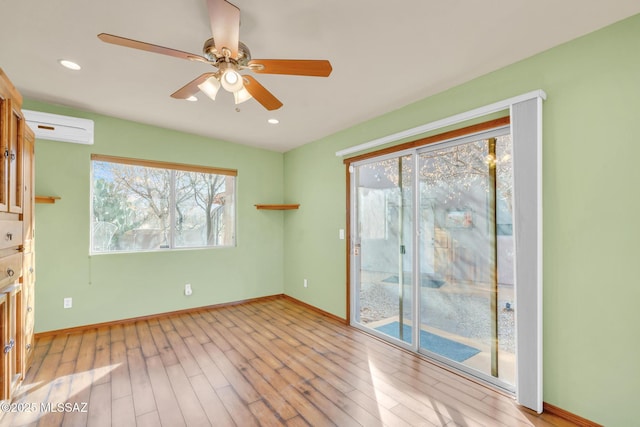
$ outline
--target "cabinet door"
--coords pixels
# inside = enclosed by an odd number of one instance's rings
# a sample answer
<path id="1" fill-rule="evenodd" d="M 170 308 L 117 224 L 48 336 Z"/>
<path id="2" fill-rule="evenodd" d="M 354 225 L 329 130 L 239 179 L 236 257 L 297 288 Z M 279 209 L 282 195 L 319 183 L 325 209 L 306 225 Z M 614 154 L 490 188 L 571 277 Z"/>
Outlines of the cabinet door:
<path id="1" fill-rule="evenodd" d="M 23 306 L 24 325 L 23 330 L 23 356 L 19 366 L 23 374 L 23 380 L 33 351 L 34 329 L 35 276 L 34 259 L 34 253 L 24 253 L 24 264 L 22 280 Z"/>
<path id="2" fill-rule="evenodd" d="M 17 283 L 16 286 L 10 294 L 10 315 L 12 316 L 13 324 L 10 330 L 10 342 L 13 346 L 10 352 L 9 358 L 11 379 L 10 390 L 12 397 L 19 385 L 23 377 L 24 358 L 25 354 L 24 337 L 24 310 L 22 285 Z"/>
<path id="3" fill-rule="evenodd" d="M 9 342 L 8 336 L 9 326 L 9 313 L 7 301 L 7 294 L 3 293 L 0 296 L 0 360 L 1 358 L 0 367 L 0 400 L 5 400 L 9 398 L 10 394 L 10 384 L 11 382 L 9 372 L 8 363 L 9 359 L 8 354 L 4 352 L 5 344 Z"/>
<path id="4" fill-rule="evenodd" d="M 17 388 L 22 377 L 22 361 L 24 356 L 23 315 L 23 304 L 22 285 L 16 281 L 3 289 L 0 299 L 0 314 L 2 321 L 0 326 L 2 338 L 0 351 L 2 359 L 0 376 L 1 380 L 0 391 L 2 400 L 10 399 L 13 393 Z"/>
<path id="5" fill-rule="evenodd" d="M 22 151 L 23 155 L 23 178 L 24 182 L 23 205 L 23 244 L 25 252 L 32 252 L 33 250 L 34 226 L 35 228 L 34 213 L 35 194 L 34 191 L 34 166 L 35 144 L 35 136 L 29 127 L 25 125 L 24 132 L 24 146 Z"/>
<path id="6" fill-rule="evenodd" d="M 23 160 L 24 119 L 20 111 L 11 107 L 9 122 L 9 138 L 8 151 L 4 151 L 9 164 L 9 183 L 8 181 L 9 212 L 14 213 L 22 213 L 23 201 Z"/>
<path id="7" fill-rule="evenodd" d="M 3 390 L 5 399 L 11 398 L 12 392 L 17 388 L 21 375 L 19 364 L 21 360 L 21 346 L 23 339 L 20 335 L 22 331 L 20 323 L 22 316 L 19 314 L 22 309 L 22 299 L 21 286 L 17 283 L 7 287 L 4 292 L 5 305 L 3 310 L 5 315 L 5 323 L 3 327 L 6 338 L 3 342 L 4 373 L 3 378 Z"/>
<path id="8" fill-rule="evenodd" d="M 4 155 L 4 154 L 8 149 L 9 141 L 9 137 L 8 133 L 9 129 L 9 121 L 10 99 L 8 93 L 5 93 L 3 85 L 0 85 L 0 212 L 4 212 L 8 211 L 9 200 L 8 199 L 8 162 Z"/>

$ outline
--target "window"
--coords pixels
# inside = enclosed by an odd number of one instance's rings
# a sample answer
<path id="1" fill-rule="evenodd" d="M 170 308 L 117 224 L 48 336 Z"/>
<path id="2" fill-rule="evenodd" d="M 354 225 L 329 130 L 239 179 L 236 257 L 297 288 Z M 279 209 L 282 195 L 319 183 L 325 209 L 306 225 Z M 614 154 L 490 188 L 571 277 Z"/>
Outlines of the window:
<path id="1" fill-rule="evenodd" d="M 173 249 L 230 246 L 235 245 L 235 179 L 238 172 L 234 170 L 96 155 L 92 155 L 91 254 L 126 252 L 136 252 Z"/>

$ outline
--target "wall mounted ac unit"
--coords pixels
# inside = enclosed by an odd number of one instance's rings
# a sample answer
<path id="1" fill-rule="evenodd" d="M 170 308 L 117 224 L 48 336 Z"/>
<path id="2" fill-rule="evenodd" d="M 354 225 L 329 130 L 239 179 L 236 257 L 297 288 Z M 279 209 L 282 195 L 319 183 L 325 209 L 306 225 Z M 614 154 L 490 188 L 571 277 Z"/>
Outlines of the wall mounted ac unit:
<path id="1" fill-rule="evenodd" d="M 36 138 L 43 139 L 83 144 L 94 144 L 94 122 L 92 120 L 27 110 L 22 110 L 27 124 L 35 133 Z"/>

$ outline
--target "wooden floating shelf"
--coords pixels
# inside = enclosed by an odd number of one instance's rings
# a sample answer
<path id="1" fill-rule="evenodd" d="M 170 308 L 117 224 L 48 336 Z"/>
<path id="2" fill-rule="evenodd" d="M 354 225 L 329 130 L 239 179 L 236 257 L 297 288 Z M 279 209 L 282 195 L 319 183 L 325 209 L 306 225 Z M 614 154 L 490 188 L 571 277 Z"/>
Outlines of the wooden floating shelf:
<path id="1" fill-rule="evenodd" d="M 298 204 L 256 204 L 255 207 L 260 210 L 291 210 L 298 209 L 300 205 Z"/>
<path id="2" fill-rule="evenodd" d="M 35 196 L 35 203 L 48 204 L 54 204 L 56 201 L 61 199 L 61 197 L 55 196 Z"/>

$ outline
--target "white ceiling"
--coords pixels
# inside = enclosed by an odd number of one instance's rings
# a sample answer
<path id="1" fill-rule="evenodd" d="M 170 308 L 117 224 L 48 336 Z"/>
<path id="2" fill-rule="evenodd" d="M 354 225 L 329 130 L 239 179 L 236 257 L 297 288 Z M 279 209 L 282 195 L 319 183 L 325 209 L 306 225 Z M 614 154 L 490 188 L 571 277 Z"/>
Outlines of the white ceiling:
<path id="1" fill-rule="evenodd" d="M 329 78 L 270 75 L 253 75 L 285 104 L 281 109 L 269 113 L 253 99 L 240 105 L 237 112 L 232 95 L 221 90 L 215 103 L 202 94 L 196 103 L 171 99 L 169 95 L 202 73 L 214 70 L 209 65 L 102 43 L 96 35 L 105 32 L 201 55 L 203 42 L 211 36 L 205 0 L 58 0 L 52 1 L 0 0 L 0 65 L 25 97 L 233 142 L 284 152 L 439 92 L 640 12 L 639 0 L 448 0 L 444 1 L 422 0 L 389 1 L 371 0 L 233 0 L 241 10 L 240 39 L 250 48 L 253 58 L 300 59 L 329 59 L 334 69 Z M 57 61 L 63 58 L 78 62 L 84 68 L 76 72 L 62 68 Z M 268 125 L 267 118 L 279 118 L 280 125 Z"/>

